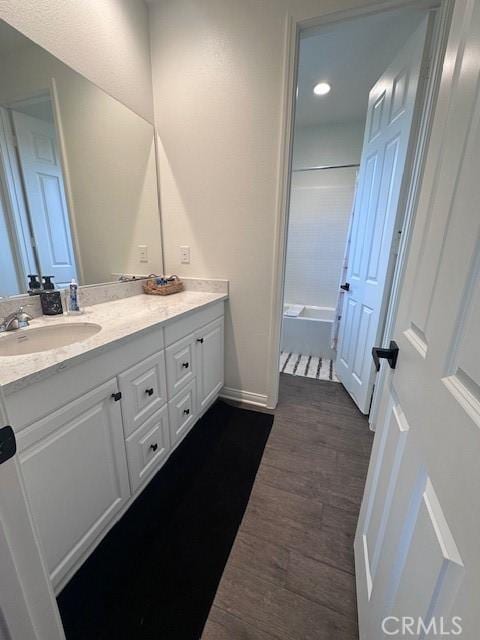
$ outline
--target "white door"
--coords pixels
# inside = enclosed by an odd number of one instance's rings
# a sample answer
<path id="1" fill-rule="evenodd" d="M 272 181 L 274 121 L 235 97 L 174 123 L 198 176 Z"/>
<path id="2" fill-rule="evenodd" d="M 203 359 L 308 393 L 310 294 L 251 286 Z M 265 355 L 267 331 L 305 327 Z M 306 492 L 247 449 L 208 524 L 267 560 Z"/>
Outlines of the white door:
<path id="1" fill-rule="evenodd" d="M 375 375 L 371 354 L 372 347 L 381 341 L 383 321 L 394 260 L 393 241 L 401 223 L 397 214 L 415 107 L 427 27 L 426 17 L 370 92 L 357 192 L 353 217 L 347 279 L 350 288 L 345 295 L 337 350 L 336 373 L 362 412 L 366 414 L 369 410 Z"/>
<path id="2" fill-rule="evenodd" d="M 26 197 L 30 214 L 42 275 L 53 275 L 58 288 L 66 287 L 73 278 L 77 278 L 68 212 L 60 158 L 54 124 L 13 110 L 12 115 L 14 124 Z"/>
<path id="3" fill-rule="evenodd" d="M 65 640 L 63 629 L 45 564 L 41 554 L 39 542 L 26 498 L 17 455 L 0 464 L 0 639 L 5 640 Z M 0 399 L 0 427 L 6 426 L 8 420 Z"/>
<path id="4" fill-rule="evenodd" d="M 456 2 L 431 137 L 393 335 L 400 348 L 397 367 L 393 372 L 383 363 L 385 379 L 382 392 L 373 451 L 355 541 L 355 556 L 360 634 L 361 640 L 374 640 L 392 637 L 437 638 L 448 636 L 471 640 L 479 638 L 480 620 L 480 506 L 480 347 L 478 331 L 480 324 L 480 182 L 477 169 L 480 155 L 480 1 Z M 422 625 L 430 625 L 430 632 L 425 634 Z"/>

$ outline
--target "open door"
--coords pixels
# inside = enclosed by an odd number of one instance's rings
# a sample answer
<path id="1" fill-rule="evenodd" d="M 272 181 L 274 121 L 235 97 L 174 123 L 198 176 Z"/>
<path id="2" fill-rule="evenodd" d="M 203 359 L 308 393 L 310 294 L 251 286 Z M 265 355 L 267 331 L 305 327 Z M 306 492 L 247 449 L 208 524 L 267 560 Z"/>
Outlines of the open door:
<path id="1" fill-rule="evenodd" d="M 12 110 L 13 119 L 24 185 L 25 195 L 28 205 L 42 275 L 53 275 L 57 288 L 63 288 L 69 285 L 73 278 L 77 278 L 71 231 L 61 164 L 56 135 L 55 127 L 53 123 Z"/>
<path id="2" fill-rule="evenodd" d="M 479 1 L 456 2 L 408 256 L 393 333 L 400 350 L 395 371 L 384 362 L 384 375 L 373 451 L 355 541 L 355 557 L 360 636 L 361 640 L 377 640 L 392 637 L 437 638 L 447 636 L 469 639 L 478 638 L 480 623 L 480 555 L 478 549 L 480 522 L 478 494 L 480 483 L 480 350 L 478 332 L 480 325 L 480 182 L 477 169 L 480 152 L 480 9 Z"/>
<path id="3" fill-rule="evenodd" d="M 371 358 L 371 348 L 381 341 L 390 281 L 395 261 L 394 240 L 401 227 L 399 208 L 414 116 L 416 109 L 419 82 L 429 19 L 427 15 L 392 63 L 385 71 L 370 92 L 357 192 L 352 223 L 347 280 L 337 350 L 336 372 L 338 377 L 363 413 L 369 412 L 376 370 Z"/>
<path id="4" fill-rule="evenodd" d="M 12 444 L 13 440 L 6 429 L 7 419 L 0 396 L 0 640 L 66 640 L 49 576 L 40 549 L 38 537 L 35 531 L 21 475 L 19 463 Z"/>

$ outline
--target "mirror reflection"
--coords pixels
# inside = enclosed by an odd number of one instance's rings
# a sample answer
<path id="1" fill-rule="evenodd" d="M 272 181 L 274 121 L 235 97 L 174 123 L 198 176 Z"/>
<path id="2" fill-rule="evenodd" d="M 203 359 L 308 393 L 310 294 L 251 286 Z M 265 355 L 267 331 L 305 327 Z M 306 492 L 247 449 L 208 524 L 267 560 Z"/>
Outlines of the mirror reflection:
<path id="1" fill-rule="evenodd" d="M 67 287 L 73 278 L 82 285 L 118 280 L 123 275 L 143 275 L 161 271 L 161 233 L 158 207 L 153 126 L 5 23 L 0 21 L 0 297 L 27 293 L 30 273 L 52 277 L 57 288 Z"/>

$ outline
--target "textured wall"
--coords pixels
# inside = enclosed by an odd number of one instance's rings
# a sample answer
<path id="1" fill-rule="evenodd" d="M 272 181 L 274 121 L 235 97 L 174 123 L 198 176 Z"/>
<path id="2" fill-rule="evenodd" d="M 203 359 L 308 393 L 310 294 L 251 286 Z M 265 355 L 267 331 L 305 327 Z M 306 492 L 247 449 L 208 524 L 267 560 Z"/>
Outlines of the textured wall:
<path id="1" fill-rule="evenodd" d="M 288 14 L 299 20 L 338 10 L 368 4 L 363 0 L 186 0 L 153 0 L 150 4 L 155 116 L 163 147 L 160 167 L 163 229 L 167 270 L 180 274 L 230 278 L 231 283 L 230 314 L 226 320 L 226 386 L 249 392 L 267 395 L 272 372 L 268 359 L 273 299 L 275 228 L 278 213 L 277 192 L 280 164 L 281 122 L 286 23 Z M 181 265 L 178 246 L 191 245 L 191 265 Z"/>
<path id="2" fill-rule="evenodd" d="M 0 0 L 0 17 L 60 59 L 147 119 L 152 120 L 152 99 L 147 8 L 142 0 Z"/>

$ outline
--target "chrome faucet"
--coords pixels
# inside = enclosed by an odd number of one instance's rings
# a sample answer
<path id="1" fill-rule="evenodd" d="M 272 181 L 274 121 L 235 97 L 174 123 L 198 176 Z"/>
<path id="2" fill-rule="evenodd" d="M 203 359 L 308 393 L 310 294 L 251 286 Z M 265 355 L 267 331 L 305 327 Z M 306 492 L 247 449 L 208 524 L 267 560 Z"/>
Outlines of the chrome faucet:
<path id="1" fill-rule="evenodd" d="M 29 314 L 24 311 L 24 307 L 18 307 L 20 308 L 8 315 L 1 321 L 0 326 L 0 332 L 11 331 L 16 330 L 22 327 L 29 326 L 29 321 L 33 319 Z"/>

